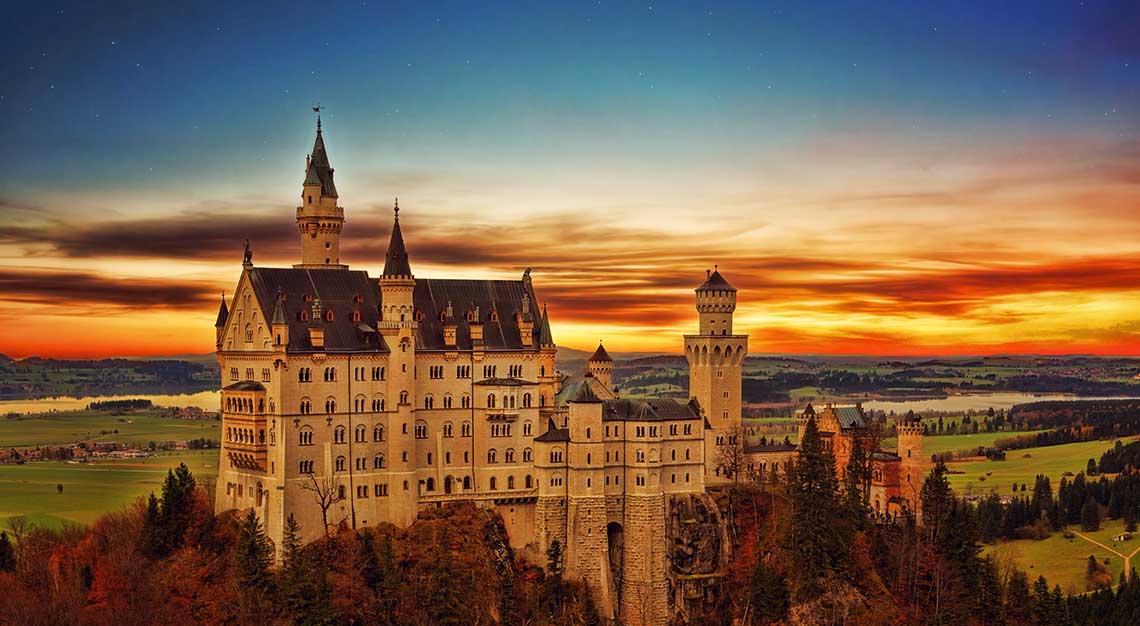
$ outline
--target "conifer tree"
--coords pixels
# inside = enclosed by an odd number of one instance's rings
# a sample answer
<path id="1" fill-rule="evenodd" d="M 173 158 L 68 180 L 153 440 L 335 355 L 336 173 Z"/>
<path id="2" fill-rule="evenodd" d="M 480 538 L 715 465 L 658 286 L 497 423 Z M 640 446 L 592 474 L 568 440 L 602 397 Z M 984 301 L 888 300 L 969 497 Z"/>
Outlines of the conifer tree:
<path id="1" fill-rule="evenodd" d="M 139 549 L 143 554 L 152 558 L 157 558 L 163 555 L 165 544 L 164 533 L 158 499 L 152 491 L 148 498 L 139 538 Z"/>
<path id="2" fill-rule="evenodd" d="M 1004 611 L 1007 625 L 1012 626 L 1028 626 L 1033 623 L 1035 612 L 1034 599 L 1031 594 L 1027 576 L 1023 571 L 1016 570 L 1011 575 L 1005 591 Z"/>
<path id="3" fill-rule="evenodd" d="M 800 446 L 801 450 L 788 475 L 787 483 L 792 502 L 792 515 L 787 544 L 796 578 L 793 587 L 797 598 L 806 598 L 818 591 L 820 578 L 831 572 L 846 572 L 850 557 L 843 536 L 846 526 L 838 498 L 838 485 L 833 454 L 824 448 L 814 417 L 809 417 Z"/>
<path id="4" fill-rule="evenodd" d="M 544 590 L 544 595 L 550 615 L 554 616 L 560 611 L 564 603 L 565 587 L 562 577 L 563 573 L 563 550 L 560 542 L 556 539 L 551 542 L 546 552 L 547 560 L 547 575 L 543 582 Z"/>
<path id="5" fill-rule="evenodd" d="M 0 572 L 9 572 L 14 570 L 16 565 L 15 550 L 7 532 L 0 532 Z"/>
<path id="6" fill-rule="evenodd" d="M 1088 532 L 1093 532 L 1099 530 L 1100 526 L 1100 515 L 1099 506 L 1093 498 L 1089 497 L 1081 508 L 1080 517 L 1082 530 Z"/>
<path id="7" fill-rule="evenodd" d="M 462 583 L 455 575 L 456 565 L 451 549 L 451 544 L 446 531 L 442 531 L 438 542 L 440 549 L 438 555 L 433 564 L 430 578 L 432 586 L 428 599 L 428 610 L 433 626 L 460 626 L 465 624 L 462 613 L 462 602 L 459 595 Z"/>
<path id="8" fill-rule="evenodd" d="M 251 509 L 239 522 L 237 544 L 235 548 L 235 559 L 239 582 L 245 590 L 251 589 L 266 593 L 272 589 L 273 578 L 270 570 L 273 563 L 273 550 L 255 511 Z"/>
<path id="9" fill-rule="evenodd" d="M 977 601 L 978 608 L 977 619 L 982 626 L 999 626 L 1006 623 L 1002 600 L 1002 592 L 997 564 L 992 558 L 987 558 L 980 561 Z"/>
<path id="10" fill-rule="evenodd" d="M 602 619 L 597 607 L 593 594 L 589 587 L 584 584 L 584 595 L 582 609 L 582 620 L 583 626 L 601 626 Z M 504 624 L 509 623 L 504 620 Z"/>
<path id="11" fill-rule="evenodd" d="M 789 596 L 786 580 L 764 562 L 763 558 L 758 558 L 749 580 L 749 590 L 751 609 L 754 624 L 766 624 L 780 621 L 786 617 L 789 609 Z"/>

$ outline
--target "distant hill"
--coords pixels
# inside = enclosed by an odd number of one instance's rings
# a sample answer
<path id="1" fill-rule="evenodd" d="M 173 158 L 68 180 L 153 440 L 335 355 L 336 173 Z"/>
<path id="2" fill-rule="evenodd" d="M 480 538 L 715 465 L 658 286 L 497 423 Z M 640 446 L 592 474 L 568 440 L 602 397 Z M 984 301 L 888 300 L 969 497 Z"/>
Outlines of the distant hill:
<path id="1" fill-rule="evenodd" d="M 4 354 L 0 353 L 0 363 L 7 363 L 13 361 L 13 359 L 8 356 Z"/>

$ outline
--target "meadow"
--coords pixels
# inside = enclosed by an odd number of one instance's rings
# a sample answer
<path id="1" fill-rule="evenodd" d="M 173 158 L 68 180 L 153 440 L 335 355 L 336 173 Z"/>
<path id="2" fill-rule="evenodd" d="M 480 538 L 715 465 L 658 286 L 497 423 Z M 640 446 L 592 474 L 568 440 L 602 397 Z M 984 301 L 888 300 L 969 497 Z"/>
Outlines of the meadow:
<path id="1" fill-rule="evenodd" d="M 29 448 L 48 445 L 60 445 L 85 441 L 112 442 L 146 446 L 147 442 L 182 441 L 203 438 L 220 439 L 220 420 L 183 420 L 141 411 L 118 414 L 106 411 L 68 411 L 5 418 L 0 420 L 0 448 Z"/>
<path id="2" fill-rule="evenodd" d="M 1014 483 L 1019 485 L 1028 483 L 1031 488 L 1037 474 L 1044 474 L 1050 478 L 1054 491 L 1058 489 L 1062 476 L 1065 472 L 1078 473 L 1084 471 L 1090 458 L 1099 459 L 1100 455 L 1113 446 L 1115 441 L 1102 440 L 1008 451 L 1006 461 L 974 460 L 947 464 L 951 471 L 950 482 L 956 492 L 963 495 L 988 493 L 1011 494 Z M 1122 440 L 1126 443 L 1140 437 L 1130 437 Z M 924 440 L 924 450 L 926 443 L 935 437 Z"/>
<path id="3" fill-rule="evenodd" d="M 992 555 L 1000 561 L 1008 559 L 1028 575 L 1031 582 L 1041 575 L 1045 576 L 1051 586 L 1059 584 L 1066 593 L 1074 594 L 1086 592 L 1086 572 L 1088 555 L 1093 555 L 1102 563 L 1108 560 L 1107 567 L 1115 583 L 1123 569 L 1125 559 L 1078 536 L 1066 537 L 1064 532 L 1056 532 L 1044 540 L 1024 539 L 1001 542 L 983 547 L 983 555 Z M 1123 520 L 1104 520 L 1099 531 L 1083 532 L 1077 527 L 1077 532 L 1122 554 L 1130 554 L 1140 546 L 1140 535 L 1123 542 L 1112 541 L 1113 537 L 1123 531 Z M 1135 556 L 1131 566 L 1136 567 Z"/>
<path id="4" fill-rule="evenodd" d="M 159 452 L 154 458 L 99 461 L 95 463 L 67 463 L 50 461 L 0 465 L 0 525 L 6 525 L 8 518 L 22 516 L 37 526 L 57 528 L 69 523 L 88 524 L 103 514 L 123 508 L 151 492 L 159 493 L 167 470 L 185 462 L 201 484 L 212 483 L 216 477 L 219 454 L 218 449 L 189 451 Z M 63 485 L 62 493 L 58 492 L 57 485 Z"/>

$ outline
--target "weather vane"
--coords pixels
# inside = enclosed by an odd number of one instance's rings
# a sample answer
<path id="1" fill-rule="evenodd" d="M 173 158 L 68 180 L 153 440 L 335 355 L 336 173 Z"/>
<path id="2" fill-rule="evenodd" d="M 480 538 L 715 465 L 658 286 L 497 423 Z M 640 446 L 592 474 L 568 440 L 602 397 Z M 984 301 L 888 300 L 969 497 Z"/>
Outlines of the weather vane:
<path id="1" fill-rule="evenodd" d="M 325 109 L 318 101 L 318 105 L 311 108 L 317 115 L 317 129 L 320 130 L 321 126 L 321 116 L 320 118 L 321 111 Z"/>

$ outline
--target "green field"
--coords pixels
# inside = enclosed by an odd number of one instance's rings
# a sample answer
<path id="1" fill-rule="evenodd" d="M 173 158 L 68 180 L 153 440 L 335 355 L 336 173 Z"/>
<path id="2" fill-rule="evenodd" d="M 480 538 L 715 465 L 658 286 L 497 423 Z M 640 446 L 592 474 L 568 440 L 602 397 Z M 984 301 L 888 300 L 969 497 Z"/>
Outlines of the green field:
<path id="1" fill-rule="evenodd" d="M 22 515 L 35 525 L 56 528 L 68 523 L 89 523 L 104 513 L 120 509 L 152 491 L 158 493 L 167 470 L 185 462 L 201 484 L 212 483 L 217 474 L 219 451 L 209 450 L 160 453 L 155 458 L 106 461 L 88 464 L 66 463 L 51 461 L 26 463 L 22 465 L 0 465 L 0 524 L 4 524 L 8 518 Z M 64 493 L 57 493 L 57 484 L 63 484 Z"/>
<path id="2" fill-rule="evenodd" d="M 183 420 L 142 412 L 128 412 L 117 416 L 105 411 L 70 411 L 0 419 L 0 448 L 28 448 L 47 445 L 58 445 L 86 441 L 99 441 L 146 445 L 149 441 L 184 441 L 201 438 L 207 438 L 216 440 L 220 438 L 220 422 L 215 420 Z"/>
<path id="3" fill-rule="evenodd" d="M 1100 455 L 1113 446 L 1115 441 L 1104 440 L 1008 451 L 1005 461 L 988 461 L 984 460 L 952 463 L 948 465 L 953 473 L 950 477 L 951 486 L 960 494 L 995 492 L 999 494 L 1012 493 L 1012 485 L 1029 483 L 1031 489 L 1037 474 L 1049 476 L 1055 493 L 1064 472 L 1078 473 L 1085 470 L 1089 458 L 1099 459 Z M 1135 440 L 1139 437 L 1129 437 L 1124 442 Z"/>
<path id="4" fill-rule="evenodd" d="M 1079 537 L 1066 538 L 1063 532 L 1055 532 L 1049 538 L 1042 540 L 1025 539 L 1003 542 L 983 548 L 983 555 L 992 554 L 1000 561 L 1007 557 L 1029 576 L 1031 582 L 1043 574 L 1051 586 L 1059 584 L 1065 593 L 1082 593 L 1086 591 L 1086 562 L 1090 553 L 1103 563 L 1105 559 L 1110 559 L 1107 567 L 1116 581 L 1123 569 L 1125 559 Z M 1076 530 L 1087 537 L 1112 548 L 1121 554 L 1129 554 L 1140 546 L 1140 536 L 1125 542 L 1114 542 L 1111 537 L 1123 531 L 1123 520 L 1105 520 L 1099 531 L 1087 533 Z M 1133 557 L 1133 568 L 1140 556 Z"/>

